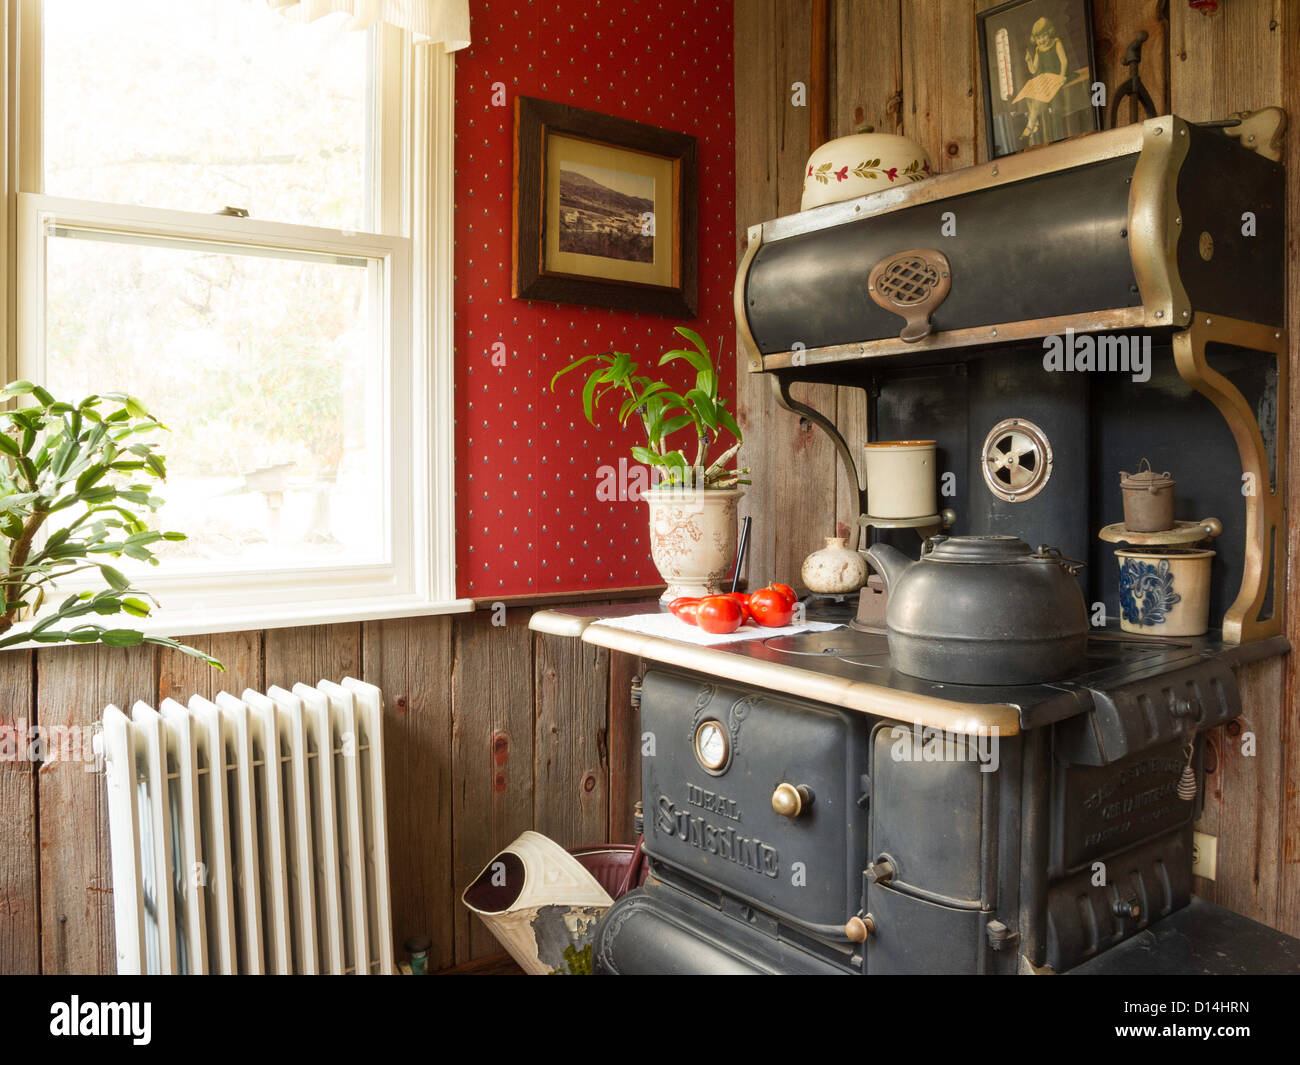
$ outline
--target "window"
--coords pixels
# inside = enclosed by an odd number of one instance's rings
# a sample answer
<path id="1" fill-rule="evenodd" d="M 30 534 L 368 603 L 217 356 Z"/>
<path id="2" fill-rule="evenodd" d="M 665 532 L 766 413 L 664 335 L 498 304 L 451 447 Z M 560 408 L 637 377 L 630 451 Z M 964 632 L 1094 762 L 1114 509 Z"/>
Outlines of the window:
<path id="1" fill-rule="evenodd" d="M 159 596 L 156 628 L 176 634 L 331 620 L 400 616 L 465 608 L 453 600 L 450 308 L 451 59 L 440 46 L 413 46 L 407 33 L 388 25 L 348 31 L 335 16 L 304 24 L 245 0 L 23 0 L 18 4 L 19 64 L 11 75 L 18 102 L 17 371 L 67 399 L 101 391 L 129 391 L 172 430 L 165 444 L 169 472 L 156 525 L 190 537 L 158 553 L 162 565 L 139 575 L 141 586 Z"/>

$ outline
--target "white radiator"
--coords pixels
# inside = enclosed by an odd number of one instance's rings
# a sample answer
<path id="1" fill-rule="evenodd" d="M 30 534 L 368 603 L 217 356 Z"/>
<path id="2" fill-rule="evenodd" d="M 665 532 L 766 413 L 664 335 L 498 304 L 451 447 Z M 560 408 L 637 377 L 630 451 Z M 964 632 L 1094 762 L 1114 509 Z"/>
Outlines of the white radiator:
<path id="1" fill-rule="evenodd" d="M 223 692 L 213 702 L 195 695 L 186 707 L 168 698 L 157 710 L 139 701 L 128 716 L 111 704 L 104 711 L 102 741 L 108 789 L 118 973 L 394 973 L 385 816 L 381 692 L 375 686 L 349 678 L 341 684 L 295 685 L 292 692 L 274 686 L 264 695 L 247 689 L 240 699 Z"/>

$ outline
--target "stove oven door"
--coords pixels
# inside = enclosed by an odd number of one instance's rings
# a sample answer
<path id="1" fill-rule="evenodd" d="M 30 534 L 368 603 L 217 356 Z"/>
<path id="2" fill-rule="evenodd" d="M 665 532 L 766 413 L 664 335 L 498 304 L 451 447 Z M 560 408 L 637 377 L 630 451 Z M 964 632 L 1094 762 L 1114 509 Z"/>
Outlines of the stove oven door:
<path id="1" fill-rule="evenodd" d="M 656 862 L 656 874 L 670 881 L 674 869 L 774 916 L 778 924 L 838 945 L 848 945 L 843 926 L 861 905 L 861 874 L 867 853 L 865 780 L 868 718 L 860 714 L 758 690 L 708 683 L 707 678 L 655 669 L 646 673 L 642 685 L 642 759 L 646 849 Z"/>
<path id="2" fill-rule="evenodd" d="M 868 975 L 956 973 L 980 973 L 1014 968 L 1014 950 L 994 959 L 989 952 L 989 923 L 994 920 L 996 860 L 995 853 L 1000 755 L 998 736 L 967 736 L 916 726 L 883 722 L 872 732 L 871 854 L 864 878 L 865 907 L 874 929 L 867 941 L 866 968 Z"/>

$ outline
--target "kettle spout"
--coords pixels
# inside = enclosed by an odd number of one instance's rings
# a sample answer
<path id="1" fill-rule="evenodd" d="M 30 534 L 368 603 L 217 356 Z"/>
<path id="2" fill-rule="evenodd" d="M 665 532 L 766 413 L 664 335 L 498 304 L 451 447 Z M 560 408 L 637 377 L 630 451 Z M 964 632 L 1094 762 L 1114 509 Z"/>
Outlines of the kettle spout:
<path id="1" fill-rule="evenodd" d="M 891 593 L 893 587 L 903 574 L 914 562 L 904 553 L 889 545 L 877 543 L 865 552 L 868 561 L 872 567 L 882 578 L 887 594 Z"/>

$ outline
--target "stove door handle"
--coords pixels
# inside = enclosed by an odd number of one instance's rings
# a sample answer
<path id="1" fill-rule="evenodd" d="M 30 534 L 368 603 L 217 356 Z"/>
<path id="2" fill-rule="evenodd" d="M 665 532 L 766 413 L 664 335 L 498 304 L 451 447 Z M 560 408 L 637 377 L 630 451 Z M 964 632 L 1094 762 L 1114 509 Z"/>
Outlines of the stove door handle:
<path id="1" fill-rule="evenodd" d="M 798 817 L 813 804 L 813 795 L 810 789 L 803 785 L 794 785 L 784 782 L 777 786 L 772 795 L 771 802 L 772 809 L 779 815 L 793 819 Z"/>

